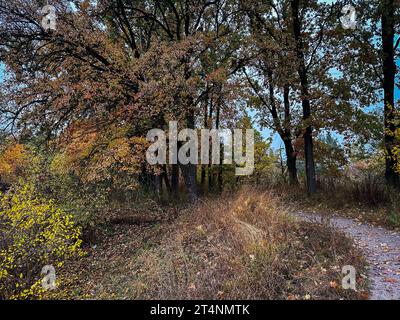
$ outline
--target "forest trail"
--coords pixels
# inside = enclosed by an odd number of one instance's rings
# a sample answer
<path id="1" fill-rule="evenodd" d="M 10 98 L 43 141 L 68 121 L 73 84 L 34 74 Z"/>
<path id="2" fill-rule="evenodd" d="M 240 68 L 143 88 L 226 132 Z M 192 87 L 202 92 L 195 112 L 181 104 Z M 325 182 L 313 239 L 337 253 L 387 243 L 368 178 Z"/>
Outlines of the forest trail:
<path id="1" fill-rule="evenodd" d="M 400 300 L 400 233 L 395 231 L 388 230 L 382 227 L 378 227 L 346 218 L 330 216 L 325 217 L 321 215 L 305 213 L 295 213 L 296 217 L 306 221 L 320 223 L 326 220 L 336 229 L 351 237 L 362 250 L 369 265 L 370 295 L 370 300 Z"/>

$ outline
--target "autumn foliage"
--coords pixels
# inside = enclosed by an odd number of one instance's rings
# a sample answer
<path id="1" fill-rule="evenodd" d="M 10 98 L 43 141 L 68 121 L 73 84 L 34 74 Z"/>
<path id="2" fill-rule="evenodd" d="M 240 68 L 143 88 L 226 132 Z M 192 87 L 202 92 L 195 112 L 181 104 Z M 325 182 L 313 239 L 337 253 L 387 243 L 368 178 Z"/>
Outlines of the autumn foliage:
<path id="1" fill-rule="evenodd" d="M 0 150 L 0 176 L 3 181 L 10 183 L 16 182 L 18 175 L 22 175 L 24 170 L 28 163 L 29 153 L 26 149 L 22 144 L 13 144 L 11 143 L 4 146 L 3 150 Z"/>
<path id="2" fill-rule="evenodd" d="M 0 299 L 26 299 L 31 298 L 40 299 L 44 292 L 41 271 L 44 266 L 52 265 L 59 270 L 63 265 L 66 259 L 82 254 L 80 247 L 81 243 L 80 237 L 81 231 L 74 223 L 74 217 L 58 208 L 52 200 L 39 199 L 30 185 L 26 185 L 6 195 L 0 195 L 0 232 L 1 236 L 0 247 Z"/>
<path id="3" fill-rule="evenodd" d="M 57 15 L 56 29 L 44 28 L 42 9 L 45 1 L 19 0 L 0 0 L 0 191 L 0 299 L 42 298 L 39 269 L 48 263 L 58 267 L 87 261 L 81 255 L 81 242 L 95 255 L 91 245 L 110 238 L 115 229 L 133 236 L 124 240 L 130 243 L 143 235 L 144 241 L 126 254 L 134 260 L 124 263 L 127 244 L 118 242 L 104 249 L 121 268 L 136 266 L 137 274 L 125 269 L 133 284 L 128 290 L 133 298 L 254 298 L 305 299 L 310 297 L 349 298 L 358 296 L 337 291 L 338 273 L 336 269 L 326 275 L 327 263 L 336 264 L 348 258 L 362 267 L 363 263 L 351 250 L 351 243 L 340 236 L 342 247 L 338 247 L 331 229 L 323 227 L 314 229 L 323 241 L 311 237 L 311 225 L 299 225 L 290 218 L 282 201 L 292 197 L 299 201 L 337 207 L 384 208 L 386 224 L 400 226 L 400 134 L 397 96 L 400 16 L 394 0 L 351 1 L 359 17 L 356 29 L 346 29 L 341 22 L 342 1 L 296 0 L 268 1 L 240 0 L 74 0 L 51 0 Z M 234 165 L 226 163 L 220 165 L 189 163 L 149 165 L 146 159 L 147 133 L 156 128 L 167 132 L 169 121 L 176 121 L 179 129 L 214 130 L 254 129 L 254 175 L 237 177 Z M 167 228 L 155 250 L 148 238 L 159 228 Z M 333 280 L 334 287 L 319 289 L 314 284 L 319 281 L 326 284 Z M 322 254 L 315 259 L 309 258 L 309 251 L 316 247 Z M 108 266 L 111 260 L 100 252 L 99 261 Z M 223 161 L 225 148 L 218 154 Z M 340 257 L 326 249 L 334 248 Z M 177 148 L 181 148 L 185 141 L 178 141 Z M 143 273 L 140 264 L 148 267 Z"/>

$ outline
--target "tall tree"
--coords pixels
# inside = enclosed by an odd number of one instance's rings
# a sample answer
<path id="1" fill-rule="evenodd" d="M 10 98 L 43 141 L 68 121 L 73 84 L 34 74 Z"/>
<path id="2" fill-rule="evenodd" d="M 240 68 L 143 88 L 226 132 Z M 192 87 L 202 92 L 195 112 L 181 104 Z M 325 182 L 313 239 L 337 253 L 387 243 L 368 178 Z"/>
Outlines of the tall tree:
<path id="1" fill-rule="evenodd" d="M 400 143 L 396 137 L 396 133 L 399 129 L 398 106 L 398 100 L 396 101 L 395 91 L 398 74 L 398 69 L 396 62 L 399 56 L 399 47 L 400 41 L 398 37 L 400 24 L 399 6 L 394 0 L 355 1 L 354 5 L 357 13 L 357 29 L 343 31 L 343 37 L 345 44 L 342 51 L 341 60 L 345 67 L 344 72 L 354 84 L 352 90 L 356 91 L 363 103 L 372 106 L 382 102 L 382 112 L 384 120 L 382 124 L 382 138 L 386 156 L 385 178 L 388 185 L 394 187 L 400 187 L 400 177 L 396 169 L 399 164 L 395 152 Z"/>
<path id="2" fill-rule="evenodd" d="M 292 109 L 291 92 L 295 86 L 294 74 L 296 67 L 293 57 L 292 38 L 288 23 L 288 8 L 287 3 L 282 3 L 279 7 L 271 2 L 267 4 L 250 2 L 246 9 L 249 16 L 251 39 L 249 43 L 250 47 L 256 48 L 255 53 L 247 69 L 243 71 L 252 91 L 257 95 L 252 98 L 253 106 L 259 106 L 257 115 L 260 121 L 261 126 L 266 126 L 277 132 L 284 143 L 290 184 L 297 185 L 298 181 L 296 162 L 297 154 L 294 143 L 300 134 L 300 124 Z"/>
<path id="3" fill-rule="evenodd" d="M 334 40 L 337 34 L 335 22 L 338 12 L 334 7 L 315 1 L 288 1 L 249 2 L 247 9 L 250 19 L 250 32 L 252 40 L 249 47 L 256 52 L 251 63 L 246 70 L 245 75 L 253 92 L 256 93 L 256 105 L 259 104 L 265 112 L 260 113 L 261 125 L 268 126 L 279 134 L 285 146 L 288 169 L 292 183 L 296 183 L 296 158 L 300 153 L 305 160 L 308 192 L 312 195 L 316 190 L 313 138 L 323 130 L 352 131 L 358 117 L 353 109 L 346 94 L 349 85 L 336 76 L 337 60 L 335 56 L 339 47 Z M 300 152 L 298 140 L 302 135 L 304 152 Z"/>
<path id="4" fill-rule="evenodd" d="M 395 80 L 397 69 L 395 61 L 395 52 L 400 41 L 400 37 L 395 45 L 395 28 L 396 24 L 395 19 L 395 9 L 394 0 L 383 0 L 381 5 L 382 43 L 383 86 L 384 94 L 384 122 L 385 132 L 384 136 L 386 153 L 386 169 L 385 176 L 388 184 L 394 187 L 400 187 L 400 174 L 396 171 L 397 165 L 397 160 L 395 156 L 394 149 L 399 142 L 396 139 L 396 129 L 399 128 L 399 121 L 396 117 L 395 92 Z"/>
<path id="5" fill-rule="evenodd" d="M 317 189 L 316 180 L 314 156 L 313 145 L 313 130 L 311 122 L 311 106 L 309 96 L 309 82 L 304 50 L 305 50 L 304 41 L 302 37 L 302 23 L 300 15 L 300 0 L 292 0 L 291 5 L 292 23 L 294 38 L 296 42 L 296 50 L 298 61 L 298 72 L 301 84 L 302 105 L 303 111 L 303 120 L 306 126 L 304 134 L 304 151 L 306 170 L 307 188 L 309 193 L 311 194 L 315 193 Z"/>
<path id="6" fill-rule="evenodd" d="M 197 117 L 204 90 L 204 79 L 208 78 L 201 67 L 200 58 L 211 46 L 226 46 L 237 6 L 235 1 L 180 0 L 162 1 L 157 0 L 147 1 L 105 0 L 96 2 L 76 1 L 57 0 L 53 2 L 57 12 L 57 29 L 52 31 L 45 30 L 41 24 L 42 17 L 39 13 L 43 4 L 28 0 L 6 1 L 0 0 L 0 58 L 8 67 L 10 77 L 2 89 L 1 109 L 8 115 L 3 117 L 7 125 L 25 132 L 34 131 L 38 127 L 47 127 L 53 136 L 57 136 L 76 121 L 85 122 L 91 129 L 99 132 L 114 124 L 131 124 L 128 134 L 142 136 L 153 127 L 164 127 L 168 120 L 178 120 L 181 126 L 194 129 L 197 124 Z M 196 164 L 180 165 L 189 198 L 197 198 Z M 172 188 L 178 191 L 178 171 L 176 165 L 173 170 Z M 230 65 L 226 57 L 224 62 L 212 64 L 217 68 Z M 222 43 L 218 43 L 219 37 L 224 39 Z M 148 171 L 144 165 L 144 175 Z"/>

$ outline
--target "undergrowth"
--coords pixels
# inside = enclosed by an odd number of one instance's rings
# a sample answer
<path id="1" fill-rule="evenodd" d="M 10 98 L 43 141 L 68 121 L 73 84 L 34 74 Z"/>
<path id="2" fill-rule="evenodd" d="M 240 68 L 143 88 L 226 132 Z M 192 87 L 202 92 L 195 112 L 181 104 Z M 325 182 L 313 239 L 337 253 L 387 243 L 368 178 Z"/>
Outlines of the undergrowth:
<path id="1" fill-rule="evenodd" d="M 89 249 L 90 253 L 85 261 L 81 260 L 70 269 L 81 270 L 76 276 L 76 280 L 59 290 L 58 297 L 66 296 L 70 298 L 121 299 L 353 299 L 366 298 L 365 262 L 350 240 L 325 226 L 296 222 L 273 193 L 247 188 L 237 194 L 226 194 L 219 198 L 200 200 L 196 205 L 181 211 L 179 217 L 170 221 L 141 225 L 116 225 L 103 239 L 96 248 Z M 341 289 L 341 270 L 344 265 L 354 265 L 358 273 L 358 292 Z"/>

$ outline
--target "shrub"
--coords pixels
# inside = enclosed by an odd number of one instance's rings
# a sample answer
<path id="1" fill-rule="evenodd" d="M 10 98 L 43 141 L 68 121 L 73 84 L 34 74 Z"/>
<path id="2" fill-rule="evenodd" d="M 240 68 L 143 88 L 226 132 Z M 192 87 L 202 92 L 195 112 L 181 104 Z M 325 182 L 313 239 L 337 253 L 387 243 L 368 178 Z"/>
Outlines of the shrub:
<path id="1" fill-rule="evenodd" d="M 375 176 L 372 174 L 366 174 L 363 178 L 356 181 L 352 181 L 347 184 L 345 189 L 348 195 L 350 195 L 352 200 L 356 202 L 364 204 L 370 206 L 375 206 L 384 203 L 388 201 L 385 186 L 383 179 L 379 176 Z"/>
<path id="2" fill-rule="evenodd" d="M 390 189 L 389 191 L 390 203 L 387 205 L 386 210 L 387 219 L 389 226 L 396 228 L 400 228 L 400 197 L 398 191 L 395 189 Z"/>
<path id="3" fill-rule="evenodd" d="M 322 192 L 319 196 L 318 200 L 323 203 L 335 208 L 336 209 L 340 209 L 348 205 L 353 205 L 367 207 L 376 207 L 382 205 L 386 205 L 389 201 L 389 195 L 382 172 L 378 170 L 369 163 L 357 162 L 358 163 L 351 164 L 344 176 L 335 178 L 327 177 L 320 179 L 320 189 Z"/>
<path id="4" fill-rule="evenodd" d="M 72 215 L 68 214 L 56 206 L 53 200 L 49 200 L 36 196 L 33 187 L 26 185 L 4 195 L 0 195 L 0 299 L 23 299 L 34 298 L 39 299 L 43 297 L 43 290 L 41 284 L 42 279 L 41 270 L 46 265 L 52 265 L 57 268 L 61 268 L 67 258 L 77 255 L 81 255 L 80 244 L 80 229 L 75 226 Z"/>
<path id="5" fill-rule="evenodd" d="M 346 195 L 350 196 L 353 201 L 370 206 L 375 206 L 384 203 L 388 201 L 387 192 L 385 186 L 385 182 L 383 178 L 383 173 L 381 169 L 382 163 L 382 159 L 379 157 L 376 158 L 369 161 L 360 161 L 352 163 L 347 170 L 347 179 L 345 181 L 344 190 Z"/>

